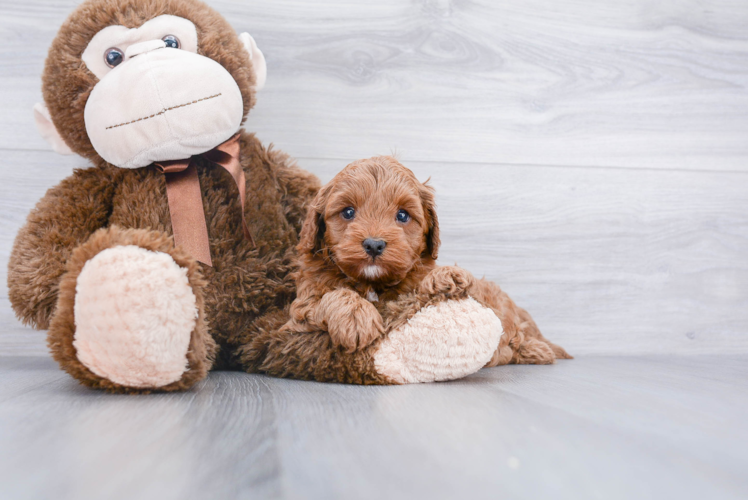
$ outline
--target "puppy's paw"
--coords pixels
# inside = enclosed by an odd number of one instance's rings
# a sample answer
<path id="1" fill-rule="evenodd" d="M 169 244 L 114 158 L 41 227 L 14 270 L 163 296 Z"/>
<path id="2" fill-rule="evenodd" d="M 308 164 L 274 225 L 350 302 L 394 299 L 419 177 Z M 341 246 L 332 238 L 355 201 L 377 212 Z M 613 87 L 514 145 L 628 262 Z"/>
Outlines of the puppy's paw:
<path id="1" fill-rule="evenodd" d="M 319 304 L 319 312 L 332 339 L 334 345 L 343 347 L 347 352 L 351 353 L 366 347 L 383 334 L 383 324 L 381 315 L 371 303 L 365 300 L 352 290 L 346 289 L 339 289 L 324 295 Z"/>
<path id="2" fill-rule="evenodd" d="M 474 278 L 471 273 L 464 269 L 454 266 L 443 266 L 435 269 L 428 274 L 421 283 L 419 287 L 419 292 L 431 296 L 441 295 L 447 298 L 463 298 L 467 297 L 468 291 L 472 286 L 474 282 Z"/>

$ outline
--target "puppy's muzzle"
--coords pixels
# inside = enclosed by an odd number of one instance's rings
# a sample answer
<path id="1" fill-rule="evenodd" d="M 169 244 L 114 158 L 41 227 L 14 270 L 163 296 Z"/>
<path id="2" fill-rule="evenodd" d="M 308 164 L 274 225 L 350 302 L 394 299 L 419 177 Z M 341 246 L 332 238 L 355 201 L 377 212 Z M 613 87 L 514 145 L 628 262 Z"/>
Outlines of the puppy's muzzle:
<path id="1" fill-rule="evenodd" d="M 374 258 L 382 254 L 386 246 L 386 241 L 379 239 L 367 238 L 361 243 L 368 255 Z"/>

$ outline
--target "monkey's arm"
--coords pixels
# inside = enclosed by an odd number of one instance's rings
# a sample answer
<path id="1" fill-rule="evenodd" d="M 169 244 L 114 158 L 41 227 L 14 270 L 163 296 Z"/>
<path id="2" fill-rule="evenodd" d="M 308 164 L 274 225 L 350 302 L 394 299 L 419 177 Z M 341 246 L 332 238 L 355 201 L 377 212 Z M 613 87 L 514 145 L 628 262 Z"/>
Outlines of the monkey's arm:
<path id="1" fill-rule="evenodd" d="M 331 334 L 324 329 L 316 329 L 291 322 L 284 324 L 288 317 L 288 311 L 278 311 L 261 319 L 248 334 L 246 343 L 239 349 L 239 357 L 244 369 L 251 373 L 260 372 L 279 377 L 359 384 L 396 384 L 458 379 L 477 371 L 489 361 L 499 342 L 501 323 L 494 313 L 471 299 L 448 299 L 445 293 L 427 294 L 413 292 L 390 302 L 393 307 L 386 325 L 387 334 L 376 338 L 369 346 L 351 351 L 334 342 Z"/>
<path id="2" fill-rule="evenodd" d="M 349 352 L 334 343 L 329 333 L 321 329 L 304 329 L 300 331 L 284 324 L 288 317 L 288 310 L 268 315 L 255 325 L 256 329 L 247 336 L 247 341 L 239 350 L 240 362 L 246 371 L 252 373 L 265 373 L 271 376 L 328 382 L 359 384 L 392 384 L 396 382 L 377 372 L 374 356 L 381 341 L 376 341 L 365 349 Z"/>
<path id="3" fill-rule="evenodd" d="M 114 193 L 113 171 L 105 169 L 90 168 L 76 171 L 58 185 L 50 189 L 30 213 L 25 224 L 16 237 L 8 266 L 8 279 L 9 297 L 15 313 L 24 324 L 29 324 L 39 329 L 47 329 L 55 307 L 60 279 L 65 270 L 66 263 L 73 249 L 88 239 L 93 232 L 107 225 Z"/>

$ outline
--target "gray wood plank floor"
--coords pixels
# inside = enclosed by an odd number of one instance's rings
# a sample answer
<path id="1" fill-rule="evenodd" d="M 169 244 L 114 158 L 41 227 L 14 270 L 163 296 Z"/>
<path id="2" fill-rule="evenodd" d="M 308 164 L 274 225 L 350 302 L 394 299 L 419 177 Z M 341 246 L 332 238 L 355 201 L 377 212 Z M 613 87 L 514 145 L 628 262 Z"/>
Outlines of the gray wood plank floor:
<path id="1" fill-rule="evenodd" d="M 736 499 L 748 497 L 748 454 L 744 446 L 748 437 L 748 356 L 700 357 L 586 357 L 545 367 L 514 366 L 490 369 L 454 383 L 392 387 L 358 387 L 282 380 L 239 373 L 215 373 L 189 393 L 138 397 L 114 396 L 84 389 L 59 371 L 52 361 L 41 357 L 0 357 L 0 498 L 80 499 L 305 498 L 383 498 Z"/>

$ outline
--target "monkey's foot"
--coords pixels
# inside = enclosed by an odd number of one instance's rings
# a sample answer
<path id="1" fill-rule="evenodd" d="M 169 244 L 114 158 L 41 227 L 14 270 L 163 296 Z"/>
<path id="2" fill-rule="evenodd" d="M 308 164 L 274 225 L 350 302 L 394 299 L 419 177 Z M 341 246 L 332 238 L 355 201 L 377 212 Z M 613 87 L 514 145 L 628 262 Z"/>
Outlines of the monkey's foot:
<path id="1" fill-rule="evenodd" d="M 398 383 L 417 383 L 458 379 L 478 371 L 492 358 L 503 332 L 500 320 L 492 311 L 471 298 L 459 300 L 449 300 L 429 306 L 419 311 L 406 324 L 390 332 L 373 356 L 377 372 Z"/>
<path id="2" fill-rule="evenodd" d="M 179 380 L 187 368 L 187 353 L 191 333 L 195 326 L 197 315 L 196 300 L 186 276 L 186 269 L 180 268 L 168 254 L 148 250 L 134 246 L 122 246 L 104 250 L 86 263 L 78 279 L 74 310 L 76 327 L 74 344 L 80 361 L 95 374 L 125 386 L 158 388 Z"/>
<path id="3" fill-rule="evenodd" d="M 210 366 L 214 343 L 208 336 L 202 314 L 201 280 L 195 262 L 177 249 L 169 248 L 169 242 L 158 233 L 143 231 L 125 231 L 112 228 L 97 233 L 74 254 L 62 286 L 57 310 L 50 329 L 49 343 L 55 357 L 63 368 L 86 385 L 121 392 L 185 389 L 204 377 Z M 111 245 L 118 242 L 131 244 Z"/>

